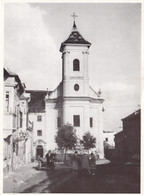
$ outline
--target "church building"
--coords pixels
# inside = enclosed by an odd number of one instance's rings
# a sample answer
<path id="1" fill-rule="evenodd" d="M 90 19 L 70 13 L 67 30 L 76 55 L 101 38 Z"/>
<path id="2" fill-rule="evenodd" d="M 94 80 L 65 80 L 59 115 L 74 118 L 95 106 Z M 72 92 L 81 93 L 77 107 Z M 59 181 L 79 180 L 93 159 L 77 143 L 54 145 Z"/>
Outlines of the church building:
<path id="1" fill-rule="evenodd" d="M 62 81 L 54 91 L 47 91 L 47 93 L 44 92 L 45 96 L 42 96 L 45 103 L 45 109 L 43 109 L 44 120 L 43 139 L 43 143 L 41 140 L 41 144 L 44 150 L 53 149 L 57 148 L 57 144 L 55 142 L 55 137 L 56 133 L 63 125 L 70 124 L 76 129 L 76 133 L 78 138 L 82 138 L 85 133 L 89 131 L 96 139 L 96 150 L 100 157 L 100 158 L 104 158 L 103 133 L 103 104 L 104 100 L 101 96 L 101 92 L 95 92 L 89 84 L 89 66 L 88 64 L 89 50 L 91 43 L 84 39 L 78 30 L 75 21 L 74 21 L 72 30 L 68 38 L 62 43 L 60 47 L 60 51 L 62 54 Z M 39 146 L 38 138 L 37 136 L 37 140 L 34 140 L 35 148 Z M 36 126 L 34 126 L 34 131 L 38 130 Z M 29 113 L 30 116 L 33 113 Z M 37 115 L 39 113 L 34 113 Z M 29 103 L 32 104 L 32 102 Z"/>

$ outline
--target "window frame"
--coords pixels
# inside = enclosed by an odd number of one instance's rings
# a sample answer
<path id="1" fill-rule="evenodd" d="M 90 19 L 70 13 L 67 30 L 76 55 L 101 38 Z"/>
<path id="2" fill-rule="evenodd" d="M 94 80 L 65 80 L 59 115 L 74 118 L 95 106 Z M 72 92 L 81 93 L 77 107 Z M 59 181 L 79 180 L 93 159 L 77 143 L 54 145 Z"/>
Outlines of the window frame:
<path id="1" fill-rule="evenodd" d="M 5 111 L 8 112 L 9 110 L 9 105 L 10 95 L 9 91 L 6 91 L 5 98 Z M 7 98 L 7 96 L 8 96 L 8 97 Z"/>
<path id="2" fill-rule="evenodd" d="M 42 115 L 37 115 L 37 120 L 38 122 L 42 121 Z"/>
<path id="3" fill-rule="evenodd" d="M 106 136 L 105 141 L 108 142 L 108 137 L 107 138 Z"/>
<path id="4" fill-rule="evenodd" d="M 90 128 L 93 128 L 93 117 L 90 117 Z"/>
<path id="5" fill-rule="evenodd" d="M 59 117 L 57 117 L 57 126 L 58 128 L 61 127 L 61 118 Z"/>
<path id="6" fill-rule="evenodd" d="M 80 115 L 73 115 L 73 126 L 76 127 L 80 127 Z"/>
<path id="7" fill-rule="evenodd" d="M 80 71 L 80 62 L 77 58 L 73 60 L 73 71 Z"/>
<path id="8" fill-rule="evenodd" d="M 77 91 L 79 91 L 80 87 L 79 84 L 76 83 L 74 86 L 74 90 Z"/>
<path id="9" fill-rule="evenodd" d="M 20 110 L 19 114 L 20 126 L 21 129 L 23 126 L 23 114 Z"/>
<path id="10" fill-rule="evenodd" d="M 42 130 L 37 130 L 37 136 L 42 136 Z"/>

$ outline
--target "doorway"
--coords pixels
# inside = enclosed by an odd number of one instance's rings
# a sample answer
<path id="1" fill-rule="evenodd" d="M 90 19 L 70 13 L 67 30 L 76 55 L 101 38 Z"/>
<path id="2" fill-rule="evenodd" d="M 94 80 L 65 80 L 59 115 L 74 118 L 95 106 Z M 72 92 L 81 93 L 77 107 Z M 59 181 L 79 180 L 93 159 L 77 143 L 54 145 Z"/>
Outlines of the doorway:
<path id="1" fill-rule="evenodd" d="M 36 149 L 36 159 L 39 155 L 39 157 L 43 157 L 43 146 L 42 145 L 38 145 Z"/>

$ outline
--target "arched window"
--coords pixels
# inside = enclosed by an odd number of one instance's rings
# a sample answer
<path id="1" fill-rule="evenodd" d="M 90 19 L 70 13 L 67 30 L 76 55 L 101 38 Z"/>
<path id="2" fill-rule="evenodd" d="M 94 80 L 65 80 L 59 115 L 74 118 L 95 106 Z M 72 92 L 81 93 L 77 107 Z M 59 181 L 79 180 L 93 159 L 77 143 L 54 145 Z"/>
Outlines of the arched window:
<path id="1" fill-rule="evenodd" d="M 78 59 L 74 59 L 73 64 L 73 71 L 80 71 L 80 67 L 79 60 Z"/>

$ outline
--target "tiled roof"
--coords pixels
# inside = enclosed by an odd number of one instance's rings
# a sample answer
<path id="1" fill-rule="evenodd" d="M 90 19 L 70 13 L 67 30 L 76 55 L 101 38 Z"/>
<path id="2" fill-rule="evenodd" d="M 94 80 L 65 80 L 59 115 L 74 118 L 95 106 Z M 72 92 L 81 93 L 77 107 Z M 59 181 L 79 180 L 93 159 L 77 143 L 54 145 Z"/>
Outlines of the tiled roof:
<path id="1" fill-rule="evenodd" d="M 67 40 L 62 43 L 60 49 L 60 51 L 62 51 L 64 46 L 68 44 L 86 44 L 89 48 L 91 44 L 91 43 L 85 40 L 79 32 L 78 32 L 75 22 L 74 22 L 72 31 Z"/>
<path id="2" fill-rule="evenodd" d="M 30 101 L 28 104 L 30 114 L 31 113 L 45 112 L 45 96 L 47 95 L 48 91 L 46 90 L 26 90 L 26 93 L 30 93 L 31 100 Z"/>

